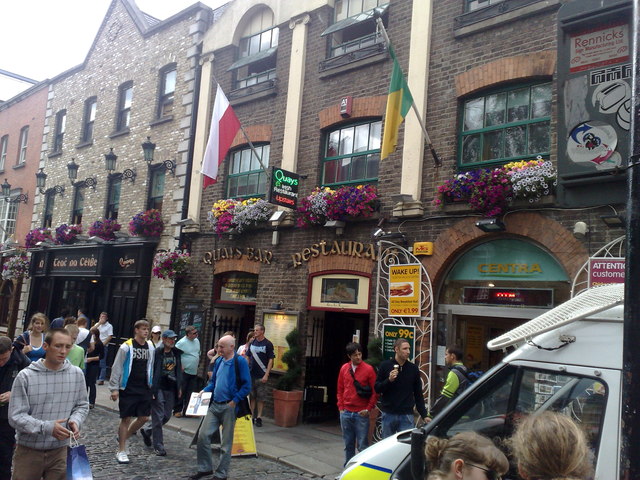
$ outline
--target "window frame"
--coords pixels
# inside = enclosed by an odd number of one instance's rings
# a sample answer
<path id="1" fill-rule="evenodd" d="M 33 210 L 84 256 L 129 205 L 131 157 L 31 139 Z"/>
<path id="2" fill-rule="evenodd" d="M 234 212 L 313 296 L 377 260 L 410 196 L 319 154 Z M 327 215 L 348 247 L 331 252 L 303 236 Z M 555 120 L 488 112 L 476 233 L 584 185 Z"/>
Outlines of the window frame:
<path id="1" fill-rule="evenodd" d="M 131 116 L 131 110 L 133 99 L 133 81 L 128 81 L 119 86 L 118 93 L 118 105 L 116 125 L 116 131 L 119 132 L 128 130 L 130 126 Z"/>
<path id="2" fill-rule="evenodd" d="M 78 224 L 82 223 L 82 221 L 84 210 L 85 197 L 86 185 L 81 183 L 74 186 L 74 197 L 72 206 L 70 224 Z"/>
<path id="3" fill-rule="evenodd" d="M 240 89 L 267 82 L 276 78 L 277 56 L 277 49 L 279 41 L 279 27 L 275 25 L 256 33 L 242 37 L 239 41 L 237 51 L 237 60 L 228 70 L 233 72 L 234 82 L 234 89 Z M 268 45 L 263 45 L 262 38 L 269 31 L 271 36 Z M 252 39 L 257 38 L 258 51 L 251 51 Z M 246 53 L 244 53 L 243 43 L 247 43 Z"/>
<path id="4" fill-rule="evenodd" d="M 29 127 L 28 125 L 21 128 L 20 133 L 20 140 L 17 159 L 16 165 L 18 166 L 26 164 L 27 149 L 28 145 L 28 139 Z"/>
<path id="5" fill-rule="evenodd" d="M 163 67 L 160 71 L 158 98 L 157 119 L 161 119 L 171 117 L 173 116 L 173 107 L 175 100 L 175 94 L 177 82 L 177 64 L 174 63 Z M 169 92 L 166 91 L 168 77 L 172 72 L 175 78 L 173 80 L 173 89 Z"/>
<path id="6" fill-rule="evenodd" d="M 89 97 L 85 102 L 83 122 L 82 138 L 82 142 L 87 143 L 92 141 L 93 137 L 97 107 L 97 96 Z"/>
<path id="7" fill-rule="evenodd" d="M 504 0 L 465 0 L 464 11 L 466 13 L 477 11 L 497 4 L 506 1 Z M 480 5 L 475 8 L 471 9 L 471 5 L 475 2 L 482 3 L 486 2 L 486 5 Z"/>
<path id="8" fill-rule="evenodd" d="M 147 193 L 147 209 L 155 209 L 162 211 L 164 196 L 166 192 L 166 173 L 167 171 L 162 164 L 151 166 L 149 172 L 149 187 Z M 157 180 L 162 176 L 162 193 L 158 195 L 152 196 Z"/>
<path id="9" fill-rule="evenodd" d="M 18 202 L 0 202 L 0 227 L 0 243 L 3 243 L 16 232 L 18 208 Z M 16 193 L 12 192 L 11 197 L 15 197 Z"/>
<path id="10" fill-rule="evenodd" d="M 467 170 L 479 168 L 484 168 L 503 165 L 510 162 L 531 159 L 538 155 L 548 159 L 551 153 L 552 135 L 551 127 L 553 103 L 553 83 L 550 79 L 543 81 L 535 81 L 506 85 L 488 90 L 478 94 L 461 99 L 457 142 L 458 146 L 457 161 L 458 170 Z M 499 131 L 506 132 L 509 128 L 525 127 L 524 145 L 525 153 L 506 157 L 505 155 L 506 135 L 502 134 L 501 145 L 502 155 L 498 158 L 483 160 L 485 134 Z M 508 97 L 510 93 L 528 88 L 528 119 L 509 122 L 507 117 L 509 108 Z M 485 127 L 486 117 L 486 98 L 502 94 L 505 96 L 504 117 L 503 123 Z M 529 126 L 548 123 L 548 149 L 543 152 L 529 152 Z M 531 90 L 535 87 L 541 87 L 548 86 L 550 94 L 548 99 L 549 109 L 548 116 L 532 118 L 532 99 Z M 468 103 L 483 98 L 482 120 L 483 126 L 479 128 L 464 130 L 466 107 Z M 479 135 L 479 161 L 468 163 L 463 163 L 464 149 L 464 139 L 473 135 Z"/>
<path id="11" fill-rule="evenodd" d="M 8 147 L 9 136 L 8 134 L 3 136 L 0 139 L 0 171 L 3 171 L 5 167 Z"/>
<path id="12" fill-rule="evenodd" d="M 267 191 L 267 174 L 257 160 L 257 168 L 251 170 L 251 165 L 252 161 L 255 156 L 249 146 L 245 144 L 240 146 L 229 152 L 228 157 L 228 164 L 226 188 L 227 198 L 243 199 L 252 198 L 265 198 Z M 239 187 L 236 179 L 246 178 L 245 187 L 249 186 L 249 178 L 254 175 L 258 175 L 258 180 L 256 184 L 256 192 L 239 195 L 237 193 Z M 261 156 L 260 159 L 267 170 L 268 170 L 270 159 L 270 150 L 271 144 L 267 142 L 253 144 Z M 240 163 L 239 169 L 242 165 L 242 156 L 245 152 L 249 157 L 249 170 L 233 172 L 236 161 Z M 236 182 L 235 187 L 235 195 L 232 191 L 232 182 Z M 265 147 L 268 147 L 268 154 L 265 159 Z M 260 193 L 260 186 L 264 185 L 264 192 Z"/>
<path id="13" fill-rule="evenodd" d="M 45 197 L 43 213 L 43 217 L 42 228 L 51 228 L 53 223 L 53 214 L 55 206 L 55 191 L 52 190 L 45 192 Z"/>
<path id="14" fill-rule="evenodd" d="M 331 187 L 337 187 L 345 185 L 370 184 L 377 183 L 379 178 L 380 155 L 382 142 L 382 119 L 376 118 L 370 118 L 348 123 L 336 125 L 334 128 L 328 129 L 324 132 L 324 136 L 322 157 L 320 166 L 321 170 L 320 175 L 322 180 L 321 185 Z M 379 124 L 379 147 L 356 152 L 353 151 L 353 140 L 351 153 L 347 154 L 328 156 L 329 143 L 333 132 L 340 132 L 350 128 L 354 129 L 354 141 L 355 139 L 355 129 L 360 126 L 365 125 L 369 125 L 368 141 L 367 147 L 369 147 L 371 142 L 371 125 Z M 352 159 L 358 157 L 370 155 L 377 155 L 378 167 L 378 174 L 374 177 L 369 176 L 355 179 L 350 174 L 354 163 L 350 160 L 349 171 L 349 179 L 345 181 L 341 181 L 327 182 L 325 175 L 326 171 L 325 166 L 326 164 L 348 158 Z M 368 170 L 369 166 L 367 162 L 364 167 Z"/>
<path id="15" fill-rule="evenodd" d="M 378 9 L 384 24 L 388 25 L 388 9 L 390 4 L 389 0 L 376 0 L 376 6 L 365 10 L 361 8 L 355 13 L 346 16 L 338 21 L 338 8 L 334 6 L 334 14 L 333 23 L 320 36 L 327 36 L 327 42 L 328 48 L 327 59 L 331 59 L 372 47 L 383 42 L 382 36 L 378 33 L 375 24 L 371 25 L 369 20 L 355 20 L 359 16 L 369 12 Z M 347 11 L 351 7 L 352 2 L 359 1 L 362 8 L 364 4 L 363 0 L 342 0 L 346 5 Z M 372 30 L 370 33 L 360 34 L 356 32 L 362 30 Z M 346 32 L 348 39 L 342 40 Z M 341 28 L 338 26 L 342 23 L 346 24 Z"/>
<path id="16" fill-rule="evenodd" d="M 122 174 L 111 174 L 108 179 L 108 188 L 106 197 L 105 218 L 117 220 L 119 212 L 119 207 L 121 195 L 122 183 Z M 116 188 L 117 190 L 117 198 L 114 198 L 116 194 Z"/>
<path id="17" fill-rule="evenodd" d="M 63 144 L 66 127 L 67 113 L 66 109 L 62 109 L 56 113 L 56 118 L 54 138 L 53 151 L 54 154 L 61 153 L 63 150 Z"/>

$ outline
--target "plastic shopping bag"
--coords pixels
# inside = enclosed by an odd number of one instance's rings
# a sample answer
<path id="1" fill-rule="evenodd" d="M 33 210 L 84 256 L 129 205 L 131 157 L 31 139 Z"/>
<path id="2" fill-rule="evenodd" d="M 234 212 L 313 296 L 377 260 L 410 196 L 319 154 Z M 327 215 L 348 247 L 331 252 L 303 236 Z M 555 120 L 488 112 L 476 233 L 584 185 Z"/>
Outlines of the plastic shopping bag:
<path id="1" fill-rule="evenodd" d="M 77 441 L 72 438 L 71 444 L 67 452 L 67 480 L 93 480 L 90 463 L 84 445 L 79 445 Z"/>

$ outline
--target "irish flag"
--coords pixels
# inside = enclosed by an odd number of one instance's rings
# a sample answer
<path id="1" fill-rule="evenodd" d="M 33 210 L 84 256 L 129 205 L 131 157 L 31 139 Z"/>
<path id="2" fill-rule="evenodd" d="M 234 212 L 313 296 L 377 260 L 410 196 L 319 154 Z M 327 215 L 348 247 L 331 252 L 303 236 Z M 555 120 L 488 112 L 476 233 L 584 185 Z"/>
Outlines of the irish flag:
<path id="1" fill-rule="evenodd" d="M 218 83 L 214 105 L 209 137 L 204 155 L 202 164 L 203 184 L 203 188 L 216 183 L 219 166 L 224 159 L 231 145 L 236 134 L 240 128 L 240 123 L 222 89 Z"/>
<path id="2" fill-rule="evenodd" d="M 393 68 L 386 108 L 384 130 L 381 151 L 381 160 L 383 160 L 396 150 L 399 128 L 407 114 L 413 103 L 413 99 L 401 69 L 391 45 L 389 45 L 389 52 L 393 60 Z"/>

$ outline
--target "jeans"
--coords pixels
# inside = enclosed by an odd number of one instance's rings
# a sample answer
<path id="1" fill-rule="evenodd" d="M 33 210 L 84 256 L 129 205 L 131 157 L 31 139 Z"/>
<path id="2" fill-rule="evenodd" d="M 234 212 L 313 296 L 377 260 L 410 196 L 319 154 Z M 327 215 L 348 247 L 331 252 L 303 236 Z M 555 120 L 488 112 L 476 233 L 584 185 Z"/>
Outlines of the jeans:
<path id="1" fill-rule="evenodd" d="M 356 441 L 357 441 L 358 450 L 362 451 L 368 447 L 368 440 L 369 420 L 368 416 L 364 417 L 355 412 L 344 410 L 340 415 L 340 421 L 345 447 L 345 461 L 344 465 L 355 455 Z"/>
<path id="2" fill-rule="evenodd" d="M 11 465 L 15 444 L 15 431 L 8 423 L 7 419 L 0 419 L 0 480 L 11 480 Z"/>
<path id="3" fill-rule="evenodd" d="M 109 347 L 109 345 L 104 345 L 104 354 L 102 360 L 101 358 L 99 362 L 100 368 L 100 372 L 98 378 L 99 381 L 103 381 L 106 380 L 107 363 L 107 359 Z"/>
<path id="4" fill-rule="evenodd" d="M 412 414 L 393 414 L 382 412 L 382 437 L 386 438 L 396 433 L 414 428 L 414 418 Z"/>
<path id="5" fill-rule="evenodd" d="M 85 377 L 86 385 L 89 391 L 89 404 L 94 405 L 96 400 L 96 381 L 100 371 L 100 366 L 98 362 L 91 362 L 86 364 Z"/>
<path id="6" fill-rule="evenodd" d="M 226 478 L 228 475 L 228 471 L 231 459 L 231 453 L 236 419 L 235 414 L 235 409 L 226 404 L 217 404 L 212 399 L 211 403 L 200 429 L 197 444 L 197 463 L 199 472 L 207 472 L 213 470 L 213 461 L 211 449 L 211 435 L 222 425 L 220 458 L 218 466 L 214 473 L 214 477 Z"/>
<path id="7" fill-rule="evenodd" d="M 146 432 L 152 433 L 153 441 L 153 447 L 158 450 L 164 450 L 163 439 L 163 433 L 162 426 L 168 422 L 171 418 L 175 401 L 176 393 L 172 390 L 165 390 L 159 389 L 153 401 L 152 399 L 151 424 L 151 428 L 145 428 Z"/>

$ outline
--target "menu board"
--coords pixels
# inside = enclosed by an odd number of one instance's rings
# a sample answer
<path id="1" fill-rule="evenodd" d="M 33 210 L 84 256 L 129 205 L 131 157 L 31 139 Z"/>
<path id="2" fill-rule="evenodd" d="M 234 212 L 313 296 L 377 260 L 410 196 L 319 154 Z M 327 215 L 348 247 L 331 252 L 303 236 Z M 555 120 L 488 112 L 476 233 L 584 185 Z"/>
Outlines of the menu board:
<path id="1" fill-rule="evenodd" d="M 263 323 L 265 327 L 265 336 L 273 343 L 275 356 L 274 363 L 272 371 L 284 372 L 288 369 L 282 360 L 282 356 L 288 349 L 288 344 L 285 337 L 297 326 L 298 314 L 263 313 Z"/>

